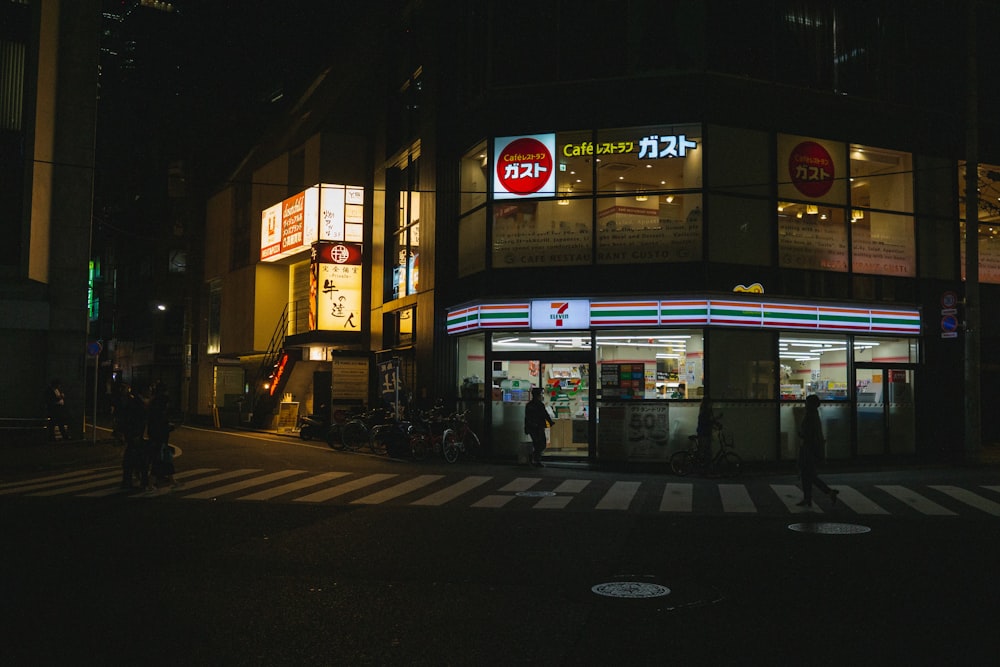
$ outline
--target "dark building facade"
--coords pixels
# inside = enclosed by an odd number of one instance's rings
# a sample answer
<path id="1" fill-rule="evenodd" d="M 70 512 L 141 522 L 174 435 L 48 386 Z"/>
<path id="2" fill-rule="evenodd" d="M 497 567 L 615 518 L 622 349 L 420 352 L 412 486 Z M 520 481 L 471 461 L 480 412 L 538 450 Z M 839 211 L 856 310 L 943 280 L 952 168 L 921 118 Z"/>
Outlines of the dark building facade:
<path id="1" fill-rule="evenodd" d="M 688 441 L 701 400 L 709 399 L 736 435 L 737 451 L 750 462 L 792 459 L 805 395 L 821 396 L 831 459 L 962 457 L 966 413 L 995 397 L 997 316 L 992 295 L 1000 281 L 1000 246 L 994 230 L 1000 186 L 994 72 L 984 66 L 970 82 L 970 53 L 954 44 L 974 44 L 973 26 L 997 20 L 994 5 L 964 5 L 771 1 L 751 5 L 715 2 L 463 3 L 459 8 L 416 2 L 375 30 L 381 49 L 353 62 L 353 79 L 335 67 L 287 125 L 281 141 L 261 143 L 244 166 L 255 186 L 223 189 L 209 204 L 208 258 L 240 243 L 250 247 L 238 272 L 225 257 L 207 268 L 207 312 L 241 313 L 206 329 L 206 363 L 198 373 L 205 390 L 253 404 L 267 382 L 272 401 L 260 405 L 279 429 L 283 402 L 300 413 L 326 398 L 373 402 L 389 397 L 379 372 L 394 365 L 415 402 L 440 398 L 466 408 L 495 456 L 512 456 L 523 439 L 520 420 L 529 388 L 541 386 L 556 417 L 549 455 L 613 462 L 662 462 Z M 323 267 L 326 243 L 354 249 L 362 274 L 355 280 Z M 349 284 L 359 326 L 348 331 L 323 285 L 336 286 Z M 978 253 L 978 280 L 964 281 L 967 249 Z M 969 355 L 982 355 L 976 388 L 965 378 Z M 967 198 L 966 163 L 976 166 L 977 197 Z M 972 347 L 963 323 L 970 306 L 979 322 Z M 996 440 L 996 425 L 988 412 L 981 423 L 984 440 Z M 344 107 L 369 109 L 362 120 L 346 121 Z M 964 240 L 967 219 L 979 228 L 972 244 Z M 233 374 L 230 391 L 218 392 L 220 374 Z M 276 391 L 278 369 L 291 369 Z"/>
<path id="2" fill-rule="evenodd" d="M 88 377 L 93 361 L 88 359 L 88 269 L 93 188 L 99 20 L 98 1 L 65 2 L 40 0 L 0 3 L 0 193 L 3 241 L 0 257 L 0 341 L 8 355 L 7 380 L 0 395 L 0 417 L 25 419 L 45 415 L 43 392 L 52 378 L 59 378 L 65 391 L 72 431 L 82 433 Z"/>

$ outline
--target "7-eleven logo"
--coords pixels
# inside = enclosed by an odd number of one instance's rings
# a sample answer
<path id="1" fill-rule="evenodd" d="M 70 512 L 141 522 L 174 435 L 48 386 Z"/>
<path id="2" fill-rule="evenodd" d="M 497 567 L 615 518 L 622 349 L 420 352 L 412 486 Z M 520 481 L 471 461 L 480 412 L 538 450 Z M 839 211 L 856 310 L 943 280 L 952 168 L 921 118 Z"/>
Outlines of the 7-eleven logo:
<path id="1" fill-rule="evenodd" d="M 567 313 L 570 304 L 567 302 L 554 302 L 550 304 L 550 308 L 554 310 L 554 312 L 550 313 L 549 318 L 554 321 L 556 327 L 561 327 L 565 321 L 569 319 L 569 315 Z"/>
<path id="2" fill-rule="evenodd" d="M 536 330 L 571 329 L 587 329 L 590 325 L 590 302 L 586 299 L 566 299 L 554 300 L 550 298 L 531 301 L 531 327 Z"/>

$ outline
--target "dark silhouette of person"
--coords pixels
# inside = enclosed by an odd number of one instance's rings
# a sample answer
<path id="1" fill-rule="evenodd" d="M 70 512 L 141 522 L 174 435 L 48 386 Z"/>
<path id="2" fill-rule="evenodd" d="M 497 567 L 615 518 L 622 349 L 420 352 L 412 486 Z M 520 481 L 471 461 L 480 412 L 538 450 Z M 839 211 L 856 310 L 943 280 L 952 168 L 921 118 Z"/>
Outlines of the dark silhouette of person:
<path id="1" fill-rule="evenodd" d="M 715 426 L 716 418 L 713 413 L 711 401 L 706 397 L 701 401 L 697 422 L 698 449 L 702 464 L 707 464 L 711 461 L 712 455 L 712 442 L 713 430 Z"/>
<path id="2" fill-rule="evenodd" d="M 133 477 L 136 472 L 140 474 L 141 488 L 145 490 L 149 485 L 149 467 L 145 447 L 144 436 L 147 424 L 145 404 L 141 398 L 135 394 L 130 386 L 126 385 L 123 388 L 123 396 L 121 413 L 119 417 L 119 427 L 125 439 L 125 449 L 123 455 L 123 470 L 121 484 L 122 488 L 129 489 L 133 488 Z"/>
<path id="3" fill-rule="evenodd" d="M 149 465 L 157 482 L 166 482 L 173 476 L 173 464 L 166 451 L 169 435 L 171 429 L 169 421 L 169 396 L 165 385 L 160 381 L 155 381 L 151 387 L 151 394 L 147 410 L 147 423 L 146 430 L 149 440 L 147 452 Z"/>
<path id="4" fill-rule="evenodd" d="M 554 423 L 541 399 L 543 393 L 541 388 L 536 387 L 531 389 L 531 400 L 525 405 L 524 422 L 524 432 L 532 438 L 532 452 L 529 460 L 530 464 L 539 467 L 543 467 L 541 457 L 547 445 L 545 429 Z"/>
<path id="5" fill-rule="evenodd" d="M 824 493 L 828 495 L 835 504 L 839 492 L 831 488 L 818 477 L 817 466 L 823 455 L 823 447 L 825 443 L 819 411 L 820 400 L 818 396 L 814 394 L 807 397 L 805 403 L 806 412 L 799 429 L 800 445 L 798 460 L 803 496 L 803 500 L 796 505 L 806 507 L 812 507 L 812 489 L 814 485 Z"/>
<path id="6" fill-rule="evenodd" d="M 48 418 L 48 439 L 53 442 L 56 438 L 55 434 L 57 427 L 63 440 L 70 440 L 66 404 L 66 398 L 59 379 L 53 379 L 45 391 L 46 414 Z"/>

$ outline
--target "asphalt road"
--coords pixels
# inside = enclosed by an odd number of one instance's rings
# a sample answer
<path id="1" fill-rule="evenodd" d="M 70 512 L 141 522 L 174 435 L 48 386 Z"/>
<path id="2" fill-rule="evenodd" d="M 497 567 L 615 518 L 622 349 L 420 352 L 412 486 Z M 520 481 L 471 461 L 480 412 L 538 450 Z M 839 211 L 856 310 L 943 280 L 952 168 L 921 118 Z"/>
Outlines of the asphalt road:
<path id="1" fill-rule="evenodd" d="M 1000 529 L 996 516 L 979 510 L 932 517 L 902 509 L 883 515 L 789 514 L 779 502 L 753 514 L 720 512 L 715 506 L 683 513 L 648 511 L 649 502 L 628 511 L 602 511 L 589 502 L 554 512 L 512 502 L 493 510 L 457 502 L 438 505 L 269 502 L 247 502 L 226 494 L 186 500 L 181 493 L 153 496 L 7 493 L 0 496 L 4 559 L 0 607 L 5 665 L 101 664 L 114 665 L 451 665 L 838 664 L 993 665 L 1000 654 L 1000 577 L 996 576 Z M 265 439 L 204 438 L 186 432 L 178 469 L 222 466 L 411 476 L 438 472 L 438 464 L 420 466 L 324 451 Z M 976 489 L 996 478 L 993 470 L 880 472 L 879 483 L 913 485 L 921 477 Z M 591 478 L 594 488 L 611 489 L 616 481 L 658 482 L 645 476 L 547 469 L 530 473 L 550 482 L 570 478 Z M 795 524 L 817 527 L 824 523 L 870 529 L 858 534 L 821 534 L 788 529 Z M 503 466 L 467 467 L 464 472 L 516 479 L 527 471 Z M 60 471 L 0 473 L 0 483 L 21 484 L 33 477 L 73 473 L 72 467 Z M 867 489 L 869 481 L 861 474 L 830 480 Z M 776 480 L 762 476 L 746 483 L 755 496 Z M 609 597 L 596 591 L 644 597 Z"/>

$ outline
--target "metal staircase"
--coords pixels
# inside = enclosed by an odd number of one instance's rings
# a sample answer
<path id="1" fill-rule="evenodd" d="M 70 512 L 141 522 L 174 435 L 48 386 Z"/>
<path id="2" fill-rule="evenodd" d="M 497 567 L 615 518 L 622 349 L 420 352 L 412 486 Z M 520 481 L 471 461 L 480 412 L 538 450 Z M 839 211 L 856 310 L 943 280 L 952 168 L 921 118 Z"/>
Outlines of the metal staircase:
<path id="1" fill-rule="evenodd" d="M 255 423 L 262 424 L 269 418 L 281 395 L 281 391 L 290 374 L 292 364 L 297 360 L 289 356 L 284 370 L 276 380 L 274 376 L 285 350 L 284 346 L 289 324 L 289 308 L 287 303 L 280 316 L 253 383 L 253 402 L 252 409 Z M 263 387 L 267 384 L 268 388 Z"/>

